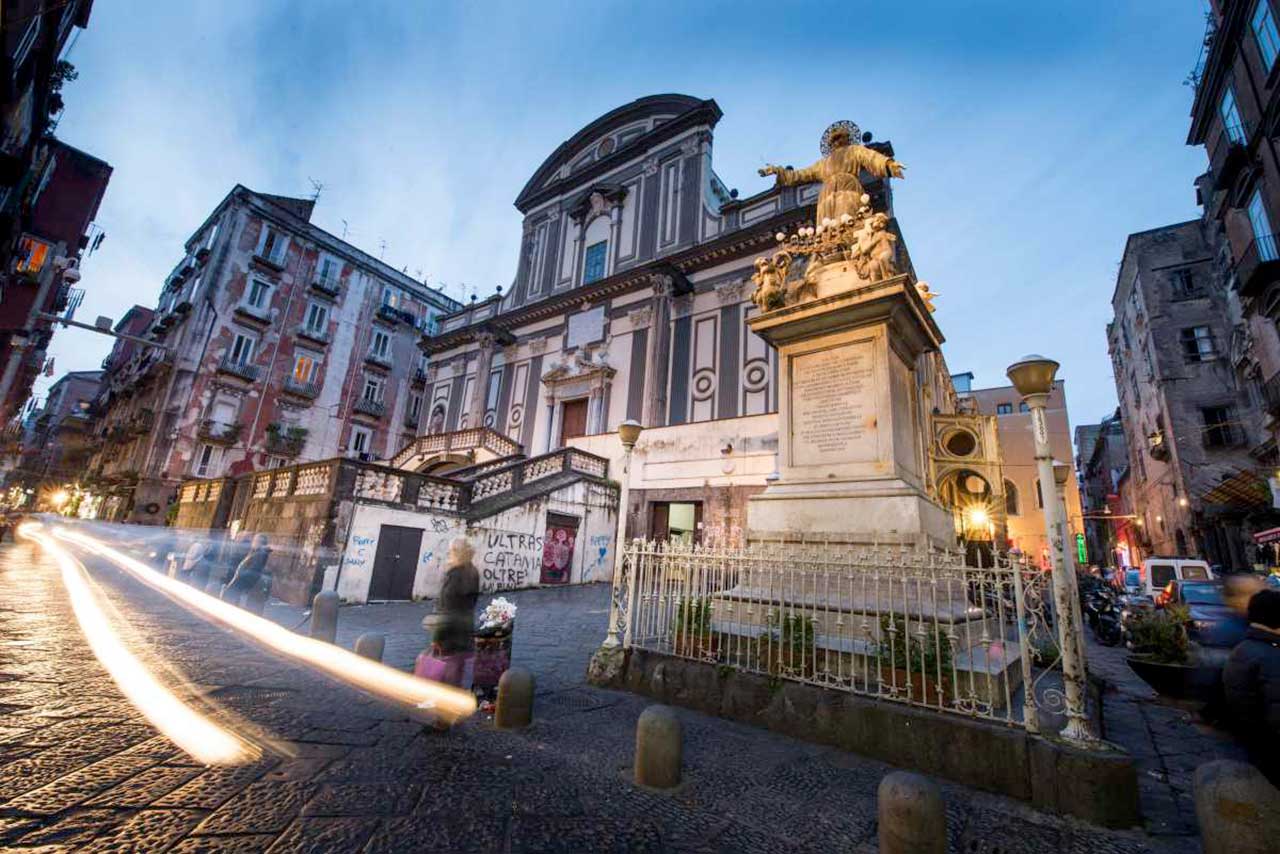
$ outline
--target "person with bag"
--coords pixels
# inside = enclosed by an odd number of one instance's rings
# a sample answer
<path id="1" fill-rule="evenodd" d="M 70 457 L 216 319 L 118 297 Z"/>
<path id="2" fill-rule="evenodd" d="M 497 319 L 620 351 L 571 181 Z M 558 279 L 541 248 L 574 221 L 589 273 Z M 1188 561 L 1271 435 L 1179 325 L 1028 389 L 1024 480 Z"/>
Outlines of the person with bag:
<path id="1" fill-rule="evenodd" d="M 271 551 L 265 534 L 259 533 L 254 535 L 249 552 L 239 564 L 231 580 L 222 591 L 221 598 L 243 608 L 245 601 L 259 585 L 266 570 Z"/>
<path id="2" fill-rule="evenodd" d="M 423 621 L 431 633 L 431 645 L 418 656 L 414 675 L 464 688 L 468 687 L 467 666 L 474 656 L 475 609 L 479 595 L 480 579 L 473 562 L 474 549 L 465 538 L 457 538 L 451 542 L 446 560 L 446 570 L 436 605 L 436 612 Z"/>
<path id="3" fill-rule="evenodd" d="M 1247 615 L 1249 627 L 1244 639 L 1232 650 L 1223 670 L 1222 678 L 1226 701 L 1236 734 L 1247 750 L 1250 760 L 1273 785 L 1280 786 L 1280 591 L 1264 589 L 1254 593 L 1248 602 Z"/>

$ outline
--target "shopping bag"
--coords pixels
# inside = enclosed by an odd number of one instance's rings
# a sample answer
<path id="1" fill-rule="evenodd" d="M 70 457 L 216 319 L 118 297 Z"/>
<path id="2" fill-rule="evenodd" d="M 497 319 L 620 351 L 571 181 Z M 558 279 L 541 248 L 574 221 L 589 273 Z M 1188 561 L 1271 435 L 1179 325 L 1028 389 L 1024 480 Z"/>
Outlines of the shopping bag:
<path id="1" fill-rule="evenodd" d="M 473 674 L 474 664 L 474 654 L 469 652 L 441 655 L 434 655 L 431 650 L 425 650 L 417 656 L 413 675 L 426 679 L 469 689 Z"/>

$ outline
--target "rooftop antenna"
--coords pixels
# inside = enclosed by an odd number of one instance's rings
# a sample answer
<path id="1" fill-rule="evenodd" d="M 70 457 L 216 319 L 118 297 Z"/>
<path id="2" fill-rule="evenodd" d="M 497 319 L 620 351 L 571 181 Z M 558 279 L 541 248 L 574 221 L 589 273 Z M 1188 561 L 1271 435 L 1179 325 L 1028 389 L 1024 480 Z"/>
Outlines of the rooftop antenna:
<path id="1" fill-rule="evenodd" d="M 308 177 L 308 179 L 313 189 L 313 193 L 311 197 L 313 204 L 317 203 L 325 187 L 324 183 L 316 179 Z"/>
<path id="2" fill-rule="evenodd" d="M 348 222 L 344 219 L 341 220 L 343 226 L 342 237 L 345 240 L 347 237 L 349 227 Z"/>
<path id="3" fill-rule="evenodd" d="M 379 242 L 380 248 L 380 261 L 384 258 L 387 245 L 385 239 L 380 238 Z"/>

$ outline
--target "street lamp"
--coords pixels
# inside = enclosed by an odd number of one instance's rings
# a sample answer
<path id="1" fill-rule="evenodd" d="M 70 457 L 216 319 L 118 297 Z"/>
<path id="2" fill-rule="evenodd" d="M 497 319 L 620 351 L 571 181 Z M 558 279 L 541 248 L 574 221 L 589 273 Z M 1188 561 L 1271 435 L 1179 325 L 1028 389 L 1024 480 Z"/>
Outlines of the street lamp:
<path id="1" fill-rule="evenodd" d="M 644 427 L 638 422 L 629 418 L 621 424 L 618 431 L 623 451 L 620 478 L 621 483 L 618 509 L 617 529 L 615 539 L 615 555 L 608 632 L 602 647 L 609 648 L 616 648 L 620 646 L 619 627 L 620 611 L 619 604 L 619 585 L 623 579 L 624 554 L 626 539 L 626 521 L 629 501 L 630 463 L 633 450 Z"/>
<path id="2" fill-rule="evenodd" d="M 1085 712 L 1085 663 L 1078 635 L 1080 627 L 1075 606 L 1076 594 L 1074 573 L 1069 571 L 1056 542 L 1058 533 L 1056 489 L 1057 479 L 1051 454 L 1045 410 L 1060 363 L 1040 355 L 1028 355 L 1009 367 L 1006 374 L 1030 410 L 1036 462 L 1040 482 L 1046 532 L 1050 545 L 1054 598 L 1063 668 L 1067 722 L 1062 732 L 1063 737 L 1078 742 L 1089 742 L 1094 740 L 1088 728 Z"/>

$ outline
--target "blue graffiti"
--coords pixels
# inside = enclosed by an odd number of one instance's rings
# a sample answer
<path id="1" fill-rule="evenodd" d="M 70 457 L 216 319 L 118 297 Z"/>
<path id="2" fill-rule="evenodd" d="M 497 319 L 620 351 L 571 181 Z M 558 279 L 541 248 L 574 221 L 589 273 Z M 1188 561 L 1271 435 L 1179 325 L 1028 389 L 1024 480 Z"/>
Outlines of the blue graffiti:
<path id="1" fill-rule="evenodd" d="M 605 568 L 608 554 L 610 537 L 606 535 L 593 535 L 590 540 L 591 545 L 596 548 L 597 554 L 590 564 L 584 567 L 582 581 L 588 581 Z"/>

